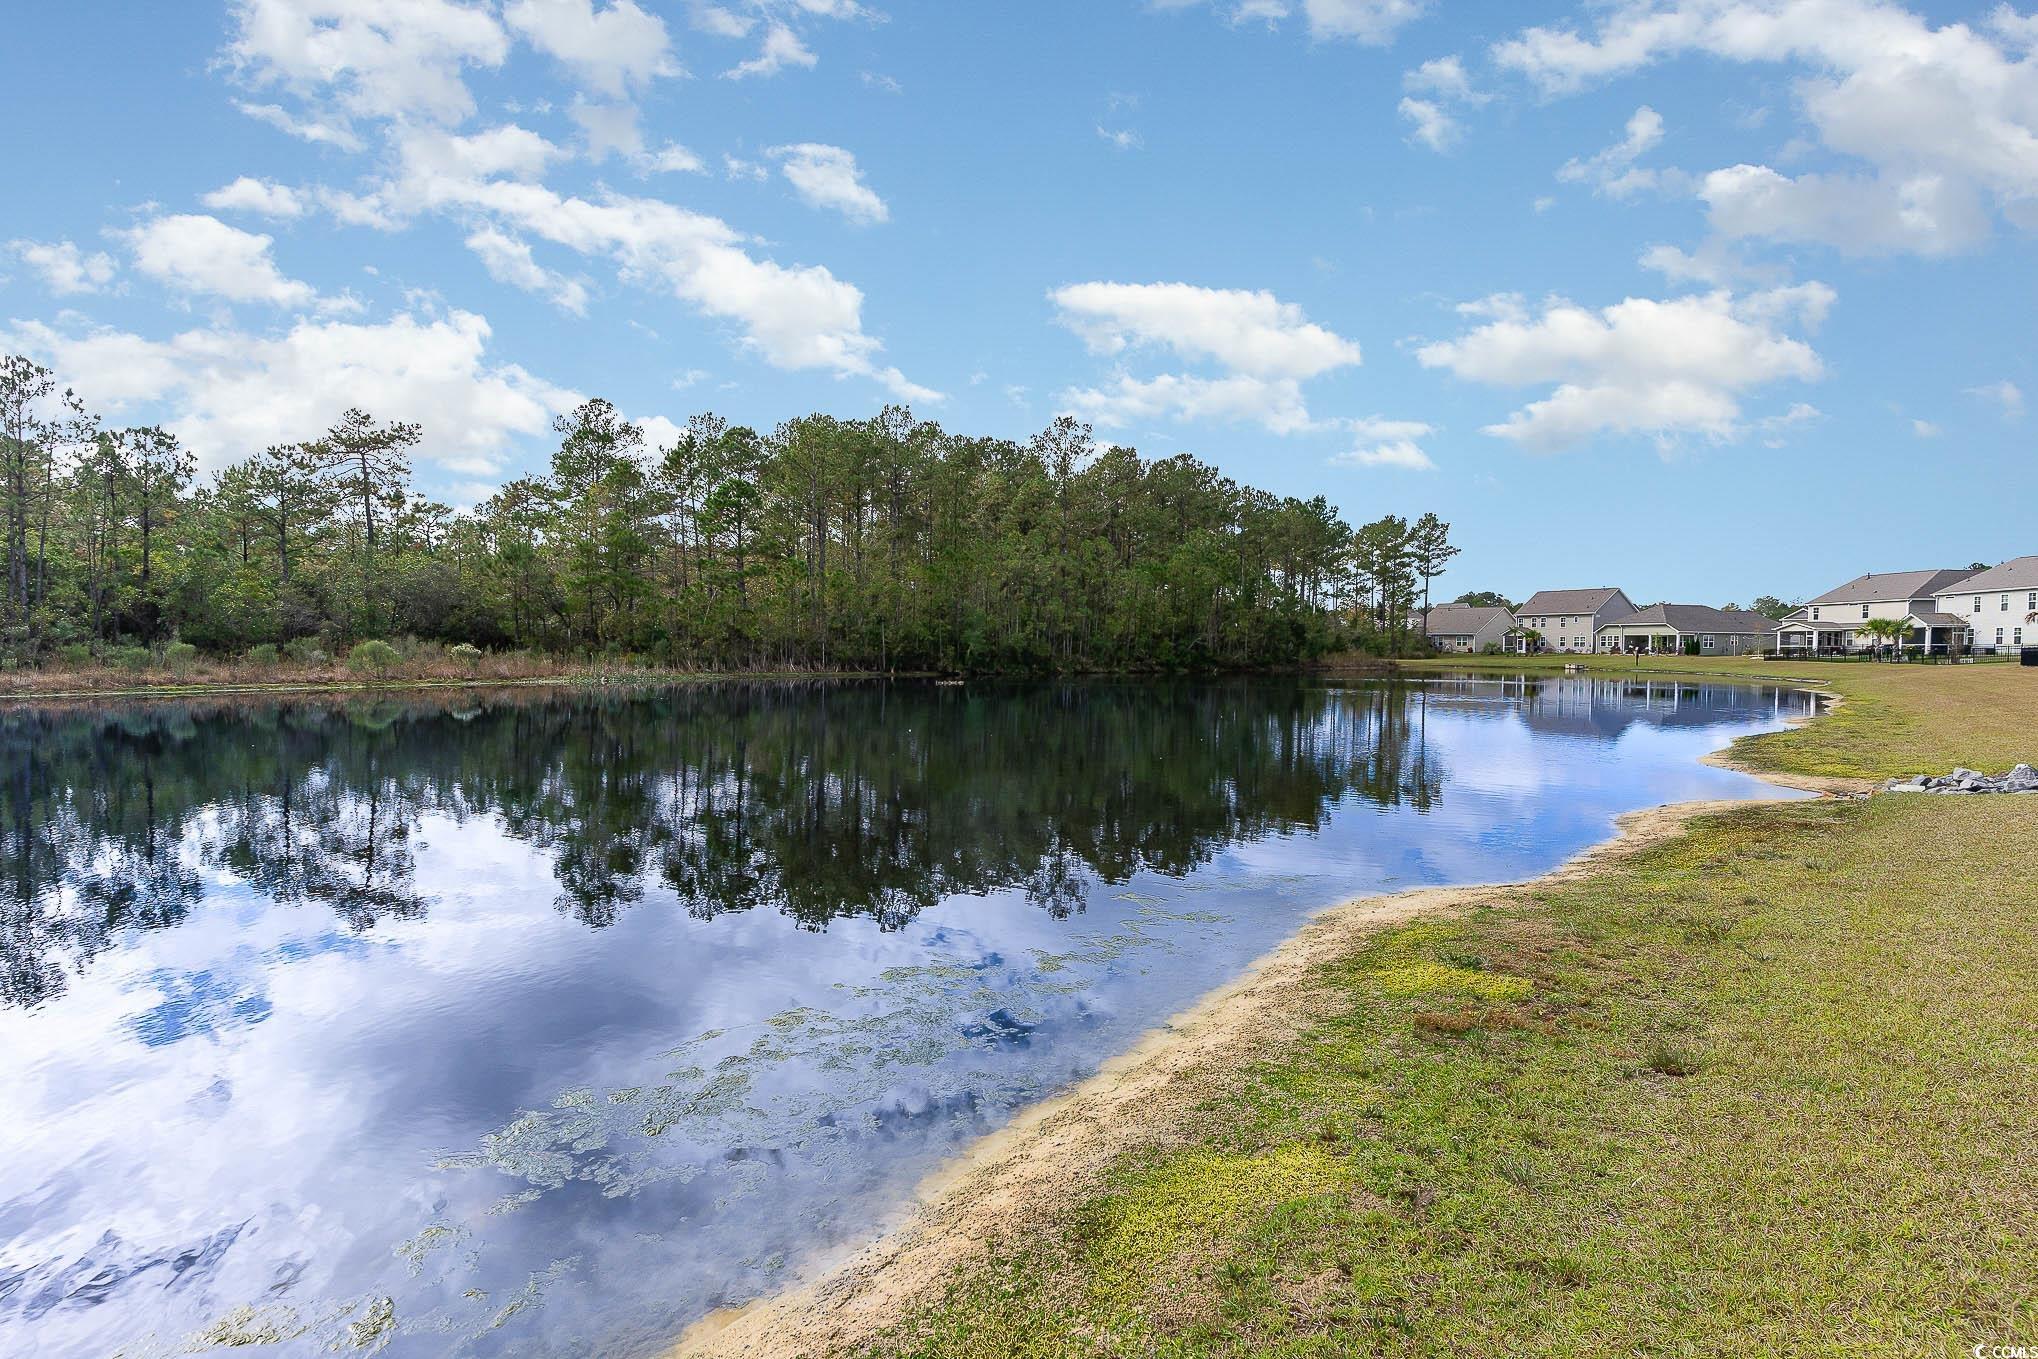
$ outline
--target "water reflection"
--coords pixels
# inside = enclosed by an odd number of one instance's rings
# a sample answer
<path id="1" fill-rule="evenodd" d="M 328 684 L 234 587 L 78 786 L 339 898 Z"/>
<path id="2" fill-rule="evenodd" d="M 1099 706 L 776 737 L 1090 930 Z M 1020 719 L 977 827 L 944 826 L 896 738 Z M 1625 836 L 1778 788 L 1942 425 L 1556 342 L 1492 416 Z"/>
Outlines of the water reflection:
<path id="1" fill-rule="evenodd" d="M 646 693 L 469 693 L 379 701 L 18 710 L 0 717 L 0 1092 L 0 1351 L 143 1354 L 257 1339 L 305 1355 L 356 1343 L 402 1354 L 648 1352 L 703 1310 L 773 1287 L 810 1251 L 860 1237 L 937 1158 L 1093 1064 L 1290 932 L 1308 910 L 1359 890 L 1533 873 L 1599 837 L 1612 813 L 1652 801 L 1753 792 L 1752 781 L 1691 763 L 1704 750 L 1804 710 L 1802 696 L 1732 686 L 1490 678 L 1411 687 L 1257 682 L 992 686 L 719 685 Z"/>

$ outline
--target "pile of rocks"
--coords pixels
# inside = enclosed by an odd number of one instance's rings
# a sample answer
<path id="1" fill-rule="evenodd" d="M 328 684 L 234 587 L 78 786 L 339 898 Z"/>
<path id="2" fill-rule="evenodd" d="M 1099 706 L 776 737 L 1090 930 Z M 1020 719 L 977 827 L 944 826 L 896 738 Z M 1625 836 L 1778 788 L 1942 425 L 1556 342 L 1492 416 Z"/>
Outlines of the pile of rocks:
<path id="1" fill-rule="evenodd" d="M 2020 763 L 2005 775 L 1992 776 L 1959 767 L 1946 776 L 1921 776 L 1911 779 L 1890 781 L 1885 787 L 1887 791 L 1944 794 L 2014 794 L 2038 793 L 2038 770 L 2028 763 Z"/>

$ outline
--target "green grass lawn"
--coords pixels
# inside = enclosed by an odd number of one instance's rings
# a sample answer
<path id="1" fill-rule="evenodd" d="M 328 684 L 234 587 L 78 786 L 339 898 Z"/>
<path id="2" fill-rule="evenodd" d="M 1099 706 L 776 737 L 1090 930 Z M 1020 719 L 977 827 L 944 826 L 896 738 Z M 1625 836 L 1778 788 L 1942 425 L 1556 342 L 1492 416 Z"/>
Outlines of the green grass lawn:
<path id="1" fill-rule="evenodd" d="M 1111 1166 L 1102 1189 L 1054 1229 L 997 1250 L 891 1332 L 881 1351 L 916 1356 L 1500 1354 L 1567 1355 L 1964 1355 L 1977 1343 L 2038 1345 L 2038 897 L 2030 872 L 2038 799 L 1892 796 L 1712 813 L 1679 836 L 1569 881 L 1490 894 L 1482 908 L 1389 931 L 1317 974 L 1308 1031 L 1232 1074 L 1164 1140 Z M 1846 696 L 1840 712 L 1805 730 L 1752 742 L 1748 757 L 1801 772 L 1876 776 L 1961 763 L 1994 768 L 2038 754 L 2038 673 L 2006 667 L 1802 667 Z"/>

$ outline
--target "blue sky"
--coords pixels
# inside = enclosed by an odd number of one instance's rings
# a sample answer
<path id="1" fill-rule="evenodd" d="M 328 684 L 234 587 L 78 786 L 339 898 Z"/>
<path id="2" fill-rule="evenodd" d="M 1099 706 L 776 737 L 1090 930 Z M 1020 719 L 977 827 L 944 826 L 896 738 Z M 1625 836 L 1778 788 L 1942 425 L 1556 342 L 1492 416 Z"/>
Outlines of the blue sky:
<path id="1" fill-rule="evenodd" d="M 113 419 L 169 422 L 209 466 L 321 429 L 347 400 L 426 425 L 420 483 L 457 505 L 547 458 L 547 420 L 583 395 L 606 395 L 658 435 L 700 409 L 762 426 L 811 409 L 859 417 L 895 399 L 957 431 L 1024 437 L 1064 410 L 1150 455 L 1189 451 L 1271 491 L 1328 495 L 1351 520 L 1436 509 L 1465 546 L 1451 589 L 1623 585 L 1637 598 L 1711 602 L 1814 593 L 1864 570 L 1967 565 L 2038 550 L 2033 240 L 2038 211 L 2038 18 L 2007 4 L 1900 6 L 1863 0 L 1673 0 L 1555 5 L 1427 0 L 900 0 L 228 0 L 227 4 L 37 6 L 17 16 L 0 67 L 10 185 L 0 243 L 0 347 L 39 357 Z"/>

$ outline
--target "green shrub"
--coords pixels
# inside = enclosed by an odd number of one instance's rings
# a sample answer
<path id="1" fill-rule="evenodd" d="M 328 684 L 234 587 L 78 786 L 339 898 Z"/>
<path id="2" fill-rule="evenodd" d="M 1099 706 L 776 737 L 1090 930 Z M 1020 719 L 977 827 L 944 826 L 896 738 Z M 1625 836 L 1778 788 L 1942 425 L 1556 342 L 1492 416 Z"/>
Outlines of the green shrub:
<path id="1" fill-rule="evenodd" d="M 115 668 L 137 672 L 143 671 L 149 668 L 152 658 L 148 648 L 140 646 L 121 646 L 110 649 L 106 654 L 106 661 Z"/>
<path id="2" fill-rule="evenodd" d="M 307 665 L 317 665 L 325 663 L 328 659 L 328 654 L 321 646 L 317 637 L 301 637 L 292 640 L 283 646 L 284 651 L 293 661 Z"/>
<path id="3" fill-rule="evenodd" d="M 382 674 L 401 660 L 398 652 L 386 642 L 370 639 L 359 643 L 350 650 L 347 663 L 351 669 L 363 673 Z"/>
<path id="4" fill-rule="evenodd" d="M 93 658 L 89 646 L 81 643 L 66 644 L 58 649 L 58 659 L 62 664 L 73 667 L 82 667 L 90 664 Z"/>
<path id="5" fill-rule="evenodd" d="M 167 644 L 164 650 L 164 660 L 170 669 L 179 673 L 188 672 L 198 661 L 198 650 L 195 645 L 180 641 Z"/>
<path id="6" fill-rule="evenodd" d="M 469 643 L 462 642 L 454 645 L 447 649 L 447 656 L 470 670 L 474 669 L 483 658 L 483 651 Z"/>
<path id="7" fill-rule="evenodd" d="M 277 645 L 264 643 L 251 647 L 245 655 L 245 659 L 250 665 L 272 666 L 278 663 L 280 654 Z"/>

